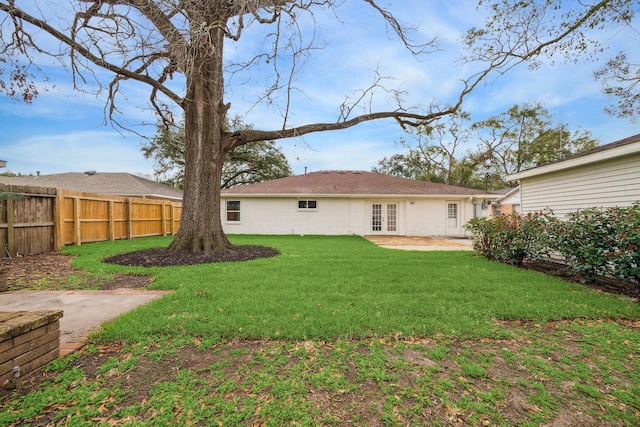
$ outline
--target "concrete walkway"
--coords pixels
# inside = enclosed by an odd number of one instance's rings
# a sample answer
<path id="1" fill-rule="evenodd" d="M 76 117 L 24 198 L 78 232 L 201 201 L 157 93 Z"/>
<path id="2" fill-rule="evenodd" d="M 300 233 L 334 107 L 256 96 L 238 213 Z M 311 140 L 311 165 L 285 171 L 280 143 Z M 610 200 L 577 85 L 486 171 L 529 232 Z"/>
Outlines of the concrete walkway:
<path id="1" fill-rule="evenodd" d="M 60 320 L 60 355 L 63 356 L 82 347 L 90 333 L 103 323 L 157 298 L 168 293 L 168 291 L 137 290 L 127 289 L 118 289 L 109 291 L 29 291 L 25 290 L 0 293 L 0 311 L 63 310 L 63 316 Z"/>
<path id="2" fill-rule="evenodd" d="M 379 236 L 365 236 L 365 238 L 382 247 L 395 249 L 408 250 L 419 250 L 423 251 L 436 250 L 472 250 L 472 242 L 465 238 L 435 237 L 411 236 Z"/>

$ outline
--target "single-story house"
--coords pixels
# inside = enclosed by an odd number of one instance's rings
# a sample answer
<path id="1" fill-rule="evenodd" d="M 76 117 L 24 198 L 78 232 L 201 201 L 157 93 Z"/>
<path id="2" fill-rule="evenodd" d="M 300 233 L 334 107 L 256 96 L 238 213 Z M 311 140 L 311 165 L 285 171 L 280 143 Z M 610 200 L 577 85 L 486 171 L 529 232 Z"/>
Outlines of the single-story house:
<path id="1" fill-rule="evenodd" d="M 557 217 L 562 217 L 570 212 L 591 207 L 622 207 L 629 206 L 640 200 L 640 134 L 567 157 L 557 161 L 507 176 L 506 180 L 520 182 L 521 212 L 526 213 L 551 209 Z"/>
<path id="2" fill-rule="evenodd" d="M 363 171 L 334 171 L 314 172 L 223 190 L 221 196 L 221 210 L 224 232 L 231 234 L 275 234 L 372 235 L 449 236 L 465 236 L 464 224 L 473 217 L 490 215 L 490 202 L 496 195 L 477 190 L 436 183 L 420 181 Z"/>
<path id="3" fill-rule="evenodd" d="M 182 201 L 183 191 L 164 184 L 128 173 L 110 173 L 89 171 L 87 172 L 72 172 L 66 173 L 29 176 L 20 176 L 12 177 L 0 176 L 0 184 L 52 188 L 96 194 L 169 200 L 174 201 Z"/>
<path id="4" fill-rule="evenodd" d="M 492 215 L 499 215 L 503 214 L 507 215 L 513 213 L 519 213 L 521 210 L 520 206 L 521 202 L 520 195 L 520 186 L 515 187 L 506 189 L 500 193 L 500 195 L 492 201 Z"/>

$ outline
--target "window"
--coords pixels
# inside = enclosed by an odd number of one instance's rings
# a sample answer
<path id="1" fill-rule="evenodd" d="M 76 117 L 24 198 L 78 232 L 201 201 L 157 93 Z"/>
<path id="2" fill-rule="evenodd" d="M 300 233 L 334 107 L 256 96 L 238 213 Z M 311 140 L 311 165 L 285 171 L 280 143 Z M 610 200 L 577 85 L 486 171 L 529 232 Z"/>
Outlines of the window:
<path id="1" fill-rule="evenodd" d="M 298 200 L 298 209 L 316 209 L 317 207 L 317 201 L 315 200 Z"/>
<path id="2" fill-rule="evenodd" d="M 458 225 L 458 204 L 456 203 L 449 203 L 447 208 L 448 212 L 448 227 L 452 228 L 456 228 Z"/>
<path id="3" fill-rule="evenodd" d="M 240 221 L 240 201 L 234 201 L 230 200 L 226 202 L 226 219 L 227 221 L 238 222 Z"/>

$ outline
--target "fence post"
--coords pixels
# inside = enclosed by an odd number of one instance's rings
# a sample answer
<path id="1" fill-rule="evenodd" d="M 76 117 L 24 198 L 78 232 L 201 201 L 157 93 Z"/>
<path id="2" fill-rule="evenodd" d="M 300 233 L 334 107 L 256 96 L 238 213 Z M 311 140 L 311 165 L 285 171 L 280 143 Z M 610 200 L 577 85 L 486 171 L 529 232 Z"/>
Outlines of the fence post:
<path id="1" fill-rule="evenodd" d="M 54 251 L 58 251 L 63 245 L 63 239 L 64 233 L 66 226 L 64 220 L 63 206 L 64 204 L 64 195 L 58 190 L 56 190 L 56 194 L 54 200 L 54 211 L 53 215 L 54 223 Z"/>
<path id="2" fill-rule="evenodd" d="M 128 239 L 132 239 L 133 235 L 133 228 L 132 207 L 132 202 L 131 197 L 127 198 L 127 220 L 128 224 L 127 233 L 127 237 Z"/>
<path id="3" fill-rule="evenodd" d="M 79 197 L 73 197 L 74 213 L 74 225 L 76 241 L 76 246 L 80 246 L 82 242 L 81 233 L 81 201 Z"/>
<path id="4" fill-rule="evenodd" d="M 115 231 L 114 210 L 114 201 L 109 199 L 108 204 L 108 210 L 109 232 L 109 240 L 114 242 L 115 238 Z"/>
<path id="5" fill-rule="evenodd" d="M 14 249 L 15 245 L 14 224 L 14 207 L 13 200 L 8 198 L 6 201 L 7 205 L 6 207 L 7 211 L 7 245 L 6 250 L 12 255 L 10 256 L 15 256 Z"/>
<path id="6" fill-rule="evenodd" d="M 162 236 L 166 236 L 167 235 L 166 216 L 166 204 L 162 202 L 161 207 L 161 228 Z"/>

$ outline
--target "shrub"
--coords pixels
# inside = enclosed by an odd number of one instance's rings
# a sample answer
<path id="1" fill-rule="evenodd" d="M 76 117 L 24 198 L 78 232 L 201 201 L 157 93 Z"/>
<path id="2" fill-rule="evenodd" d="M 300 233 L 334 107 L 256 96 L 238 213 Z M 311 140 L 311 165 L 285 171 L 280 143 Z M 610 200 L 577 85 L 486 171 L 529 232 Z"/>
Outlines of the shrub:
<path id="1" fill-rule="evenodd" d="M 520 266 L 524 260 L 544 260 L 552 252 L 561 254 L 573 269 L 590 279 L 604 275 L 634 282 L 640 289 L 640 201 L 629 207 L 617 207 L 605 209 L 591 208 L 568 214 L 565 220 L 556 220 L 550 211 L 524 215 L 514 214 L 474 218 L 465 225 L 470 234 L 474 250 L 492 260 Z"/>
<path id="2" fill-rule="evenodd" d="M 490 217 L 478 217 L 471 220 L 464 226 L 470 232 L 474 250 L 490 259 L 497 261 L 515 265 L 521 265 L 525 259 L 541 259 L 548 255 L 551 245 L 550 233 L 554 228 L 555 219 L 548 212 L 522 215 L 515 213 Z"/>
<path id="3" fill-rule="evenodd" d="M 640 201 L 629 207 L 617 207 L 605 209 L 590 208 L 585 210 L 570 213 L 565 221 L 559 221 L 555 227 L 554 249 L 561 253 L 572 268 L 589 278 L 593 278 L 599 275 L 606 275 L 616 277 L 635 282 L 640 286 L 640 242 Z"/>

